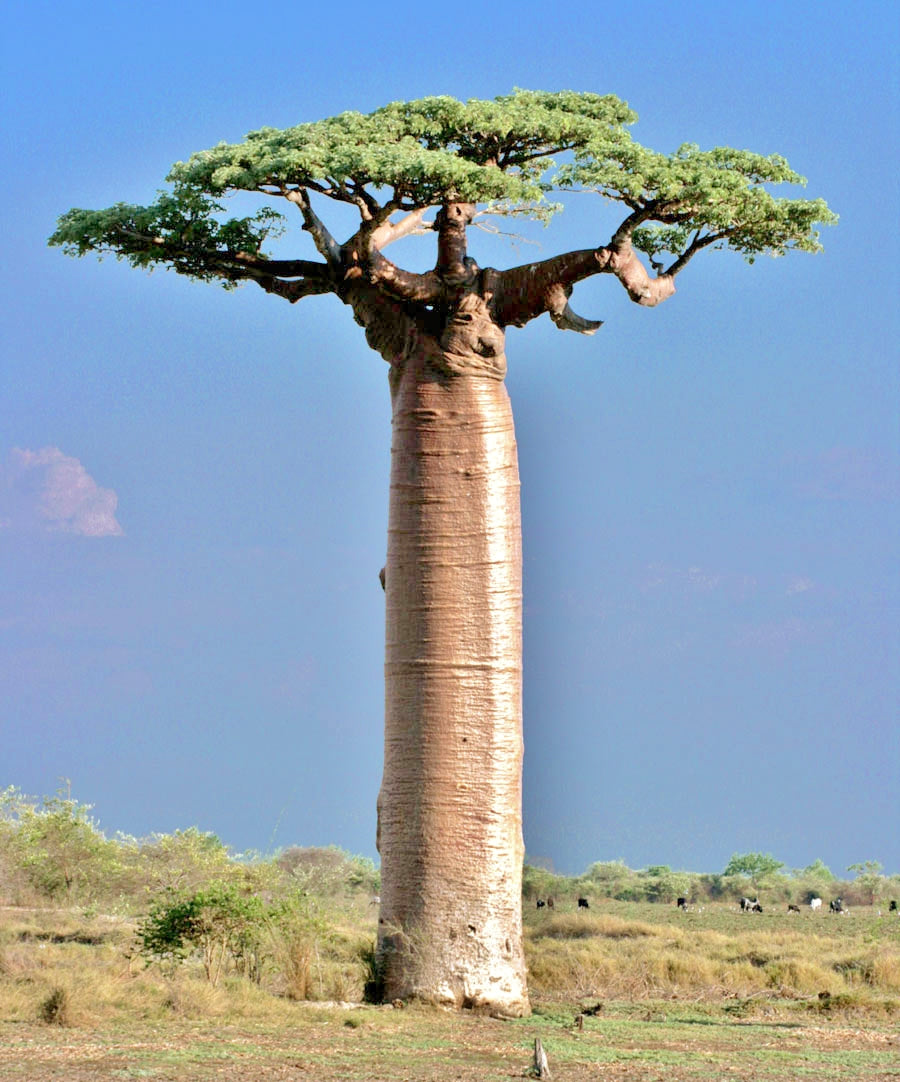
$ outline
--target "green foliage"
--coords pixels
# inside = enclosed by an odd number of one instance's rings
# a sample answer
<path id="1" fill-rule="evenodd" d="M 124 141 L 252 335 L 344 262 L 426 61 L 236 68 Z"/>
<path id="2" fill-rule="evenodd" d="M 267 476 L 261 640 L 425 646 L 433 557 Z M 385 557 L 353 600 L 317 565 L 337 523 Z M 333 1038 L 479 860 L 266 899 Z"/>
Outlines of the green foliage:
<path id="1" fill-rule="evenodd" d="M 641 875 L 644 896 L 647 900 L 665 903 L 673 903 L 680 897 L 689 897 L 691 893 L 691 877 L 685 873 L 674 872 L 666 865 L 655 865 L 647 868 Z"/>
<path id="2" fill-rule="evenodd" d="M 139 925 L 137 933 L 140 952 L 147 960 L 178 963 L 196 951 L 201 953 L 207 978 L 213 985 L 217 984 L 225 961 L 229 956 L 237 968 L 254 978 L 258 976 L 257 950 L 264 923 L 265 908 L 260 897 L 240 891 L 234 884 L 217 882 L 187 897 L 168 892 L 151 904 L 149 914 Z"/>
<path id="3" fill-rule="evenodd" d="M 151 268 L 157 264 L 167 265 L 179 273 L 201 280 L 222 279 L 226 287 L 235 285 L 234 272 L 215 257 L 241 252 L 258 255 L 266 238 L 280 235 L 281 215 L 270 208 L 264 208 L 251 217 L 218 221 L 217 217 L 225 208 L 196 189 L 183 188 L 174 194 L 161 192 L 156 202 L 148 207 L 119 203 L 101 212 L 74 208 L 61 216 L 48 244 L 61 246 L 66 255 L 81 256 L 93 251 L 99 255 L 112 254 L 138 268 Z"/>
<path id="4" fill-rule="evenodd" d="M 784 867 L 784 863 L 777 860 L 769 854 L 752 852 L 744 854 L 734 854 L 723 872 L 723 876 L 745 876 L 755 881 L 777 872 Z"/>
<path id="5" fill-rule="evenodd" d="M 634 245 L 652 257 L 668 252 L 679 257 L 706 246 L 728 247 L 743 254 L 751 263 L 758 254 L 784 255 L 790 248 L 813 252 L 821 250 L 815 224 L 833 224 L 837 219 L 822 200 L 805 200 L 776 197 L 764 186 L 805 185 L 805 178 L 791 170 L 785 160 L 777 155 L 764 156 L 721 146 L 705 152 L 694 144 L 685 144 L 668 157 L 630 142 L 616 147 L 589 147 L 561 171 L 563 181 L 624 204 L 644 220 L 662 224 L 635 229 Z"/>
<path id="6" fill-rule="evenodd" d="M 676 266 L 704 246 L 729 247 L 751 260 L 765 251 L 778 256 L 791 249 L 819 251 L 817 225 L 837 221 L 823 201 L 778 197 L 769 189 L 805 183 L 781 157 L 722 148 L 703 151 L 691 143 L 666 156 L 633 142 L 627 128 L 637 116 L 614 95 L 518 90 L 495 99 L 459 101 L 446 95 L 392 103 L 367 114 L 352 112 L 284 129 L 261 128 L 235 144 L 221 143 L 174 165 L 167 179 L 173 186 L 148 207 L 120 203 L 104 211 L 71 210 L 62 216 L 49 242 L 72 255 L 112 253 L 140 268 L 161 264 L 200 280 L 218 279 L 228 288 L 248 273 L 236 258 L 239 252 L 264 259 L 263 244 L 281 228 L 278 214 L 267 207 L 251 217 L 224 219 L 220 198 L 239 191 L 304 201 L 313 193 L 357 208 L 363 228 L 388 220 L 392 214 L 462 201 L 480 204 L 488 213 L 525 215 L 545 221 L 560 207 L 546 198 L 551 191 L 586 190 L 625 206 L 636 246 L 654 260 L 665 252 L 676 257 Z"/>
<path id="7" fill-rule="evenodd" d="M 19 874 L 25 886 L 46 900 L 64 900 L 68 903 L 89 901 L 96 891 L 97 886 L 117 874 L 120 868 L 120 847 L 105 837 L 90 816 L 91 806 L 72 799 L 67 789 L 60 789 L 55 796 L 37 800 L 26 797 L 14 786 L 0 792 L 0 849 L 7 864 Z"/>
<path id="8" fill-rule="evenodd" d="M 566 892 L 571 893 L 574 888 L 567 877 L 561 876 L 546 868 L 538 867 L 526 863 L 523 867 L 523 896 L 529 903 L 533 903 L 538 899 L 545 900 L 549 898 L 553 898 Z"/>
<path id="9" fill-rule="evenodd" d="M 214 833 L 200 831 L 196 826 L 168 834 L 156 834 L 139 842 L 132 842 L 129 869 L 131 873 L 132 888 L 152 894 L 167 890 L 184 892 L 198 889 L 211 881 L 223 881 L 237 877 L 241 871 L 229 849 Z"/>
<path id="10" fill-rule="evenodd" d="M 627 105 L 610 95 L 518 91 L 491 101 L 475 100 L 464 102 L 446 96 L 392 103 L 367 115 L 352 112 L 282 130 L 267 127 L 249 134 L 243 144 L 221 144 L 174 166 L 168 179 L 180 190 L 194 190 L 220 195 L 230 191 L 299 186 L 345 202 L 379 207 L 372 193 L 389 188 L 388 201 L 410 207 L 439 205 L 447 201 L 496 202 L 515 207 L 542 202 L 547 184 L 542 180 L 553 161 L 547 156 L 593 143 L 626 138 L 622 126 L 636 118 Z"/>
<path id="11" fill-rule="evenodd" d="M 848 870 L 856 873 L 855 885 L 863 891 L 865 901 L 869 904 L 874 904 L 882 891 L 886 881 L 882 873 L 883 867 L 880 862 L 873 860 L 863 861 L 848 865 Z"/>
<path id="12" fill-rule="evenodd" d="M 137 927 L 138 952 L 149 962 L 174 968 L 194 956 L 201 957 L 207 980 L 215 986 L 227 968 L 260 983 L 264 965 L 272 963 L 283 976 L 287 994 L 294 999 L 308 999 L 312 991 L 312 967 L 321 947 L 330 943 L 334 935 L 330 921 L 319 912 L 317 900 L 297 888 L 279 897 L 264 899 L 261 895 L 235 883 L 219 881 L 188 894 L 167 890 L 152 900 L 148 913 Z"/>
<path id="13" fill-rule="evenodd" d="M 820 858 L 817 859 L 800 871 L 799 875 L 814 879 L 818 879 L 826 882 L 835 880 L 836 877 Z"/>

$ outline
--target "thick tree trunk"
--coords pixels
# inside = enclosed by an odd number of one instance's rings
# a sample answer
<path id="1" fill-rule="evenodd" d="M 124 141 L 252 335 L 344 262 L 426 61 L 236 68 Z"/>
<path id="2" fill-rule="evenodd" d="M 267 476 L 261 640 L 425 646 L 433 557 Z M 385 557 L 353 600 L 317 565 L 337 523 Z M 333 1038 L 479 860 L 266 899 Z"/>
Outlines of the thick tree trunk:
<path id="1" fill-rule="evenodd" d="M 484 304 L 474 297 L 469 312 L 464 304 L 442 342 L 414 332 L 403 364 L 392 374 L 393 430 L 388 553 L 385 574 L 387 616 L 385 769 L 379 804 L 379 849 L 382 859 L 379 955 L 386 999 L 411 998 L 519 1015 L 528 1012 L 521 928 L 521 867 L 524 853 L 521 826 L 521 546 L 518 467 L 511 411 L 505 386 L 502 330 L 484 325 Z"/>

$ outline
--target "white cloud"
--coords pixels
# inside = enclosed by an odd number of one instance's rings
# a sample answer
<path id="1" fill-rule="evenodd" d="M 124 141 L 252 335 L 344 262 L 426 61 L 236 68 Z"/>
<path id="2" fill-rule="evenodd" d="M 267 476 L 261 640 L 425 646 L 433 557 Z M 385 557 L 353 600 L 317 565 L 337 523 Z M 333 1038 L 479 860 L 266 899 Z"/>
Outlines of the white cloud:
<path id="1" fill-rule="evenodd" d="M 71 533 L 87 537 L 122 536 L 123 531 L 115 516 L 118 498 L 114 490 L 99 487 L 78 459 L 66 455 L 56 447 L 46 447 L 37 451 L 15 448 L 10 452 L 6 464 L 0 464 L 0 529 Z"/>
<path id="2" fill-rule="evenodd" d="M 803 577 L 794 577 L 788 584 L 786 591 L 787 595 L 791 596 L 808 591 L 815 588 L 815 583 L 811 579 Z"/>

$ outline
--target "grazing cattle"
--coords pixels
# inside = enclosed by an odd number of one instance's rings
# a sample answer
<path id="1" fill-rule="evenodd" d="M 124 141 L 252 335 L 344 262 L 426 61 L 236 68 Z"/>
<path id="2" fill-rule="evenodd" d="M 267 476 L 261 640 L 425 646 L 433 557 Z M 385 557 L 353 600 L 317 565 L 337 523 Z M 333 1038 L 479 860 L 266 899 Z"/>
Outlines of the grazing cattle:
<path id="1" fill-rule="evenodd" d="M 540 909 L 545 907 L 546 903 L 543 899 L 538 899 L 536 903 L 536 909 Z"/>
<path id="2" fill-rule="evenodd" d="M 678 908 L 683 909 L 687 909 L 687 899 L 683 897 L 679 897 L 676 904 Z"/>
<path id="3" fill-rule="evenodd" d="M 836 898 L 830 902 L 829 910 L 833 913 L 841 913 L 845 912 L 842 900 L 841 898 Z"/>
<path id="4" fill-rule="evenodd" d="M 897 901 L 892 899 L 889 904 L 889 912 L 898 912 L 898 905 Z"/>
<path id="5" fill-rule="evenodd" d="M 579 897 L 577 900 L 577 907 L 580 909 L 589 909 L 590 907 L 589 903 L 587 899 L 583 897 Z"/>
<path id="6" fill-rule="evenodd" d="M 787 909 L 788 913 L 795 913 L 800 914 L 800 909 L 798 905 L 792 904 L 788 904 Z"/>
<path id="7" fill-rule="evenodd" d="M 740 901 L 740 909 L 745 912 L 752 911 L 754 906 L 758 904 L 758 900 L 752 900 L 743 896 Z"/>
<path id="8" fill-rule="evenodd" d="M 818 897 L 815 897 L 809 900 L 809 906 L 811 910 L 816 911 L 820 909 L 822 905 L 822 899 Z"/>
<path id="9" fill-rule="evenodd" d="M 548 897 L 547 900 L 547 907 L 552 909 L 553 907 L 554 909 L 554 900 L 552 897 Z"/>

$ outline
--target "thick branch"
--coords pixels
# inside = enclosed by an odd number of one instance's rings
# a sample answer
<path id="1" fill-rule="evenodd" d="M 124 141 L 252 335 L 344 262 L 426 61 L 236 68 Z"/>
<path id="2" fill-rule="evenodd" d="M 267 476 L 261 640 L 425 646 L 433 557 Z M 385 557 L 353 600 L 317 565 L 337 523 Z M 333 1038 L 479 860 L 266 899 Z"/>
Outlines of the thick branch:
<path id="1" fill-rule="evenodd" d="M 439 234 L 436 271 L 447 283 L 464 282 L 469 276 L 469 270 L 466 259 L 467 245 L 466 231 L 475 213 L 475 205 L 470 203 L 455 202 L 444 204 L 438 214 L 435 224 Z"/>
<path id="2" fill-rule="evenodd" d="M 632 300 L 641 305 L 650 307 L 655 306 L 675 293 L 674 276 L 670 273 L 664 273 L 652 279 L 629 241 L 620 243 L 615 249 L 607 249 L 608 255 L 607 265 L 602 269 L 615 275 L 626 289 Z"/>
<path id="3" fill-rule="evenodd" d="M 561 315 L 566 306 L 566 300 L 574 284 L 605 269 L 603 263 L 606 249 L 587 249 L 568 253 L 546 260 L 524 265 L 497 273 L 494 282 L 494 296 L 491 303 L 492 315 L 501 326 L 512 325 L 521 326 L 547 311 Z M 564 304 L 559 303 L 561 290 Z"/>
<path id="4" fill-rule="evenodd" d="M 432 271 L 422 274 L 407 271 L 399 267 L 375 250 L 371 255 L 369 261 L 369 278 L 397 299 L 422 304 L 433 303 L 440 299 L 444 292 L 444 285 L 436 271 Z"/>
<path id="5" fill-rule="evenodd" d="M 267 292 L 284 297 L 292 304 L 306 296 L 327 293 L 332 291 L 331 285 L 321 281 L 309 280 L 301 280 L 285 281 L 276 277 L 261 275 L 255 276 L 251 279 Z"/>
<path id="6" fill-rule="evenodd" d="M 118 233 L 144 245 L 148 249 L 159 249 L 159 262 L 171 261 L 176 270 L 181 260 L 197 264 L 199 269 L 217 274 L 227 279 L 280 277 L 303 279 L 316 287 L 309 292 L 328 292 L 334 290 L 334 277 L 328 264 L 307 260 L 270 260 L 252 252 L 178 247 L 170 240 L 164 237 L 141 234 L 133 230 L 119 228 Z"/>
<path id="7" fill-rule="evenodd" d="M 598 321 L 583 320 L 568 307 L 567 299 L 576 283 L 598 273 L 612 273 L 617 277 L 635 302 L 644 306 L 656 306 L 676 291 L 671 271 L 652 279 L 632 248 L 630 234 L 644 217 L 643 212 L 636 212 L 622 224 L 607 248 L 590 249 L 567 253 L 548 260 L 521 266 L 498 274 L 492 308 L 495 319 L 502 325 L 523 325 L 547 311 L 559 327 L 591 334 L 599 325 Z"/>
<path id="8" fill-rule="evenodd" d="M 231 269 L 238 277 L 264 277 L 275 276 L 283 278 L 301 278 L 324 283 L 328 289 L 333 288 L 333 277 L 330 268 L 325 264 L 308 260 L 285 260 L 269 259 L 245 252 L 223 252 L 214 251 L 203 254 L 210 265 L 219 265 L 224 269 Z"/>

